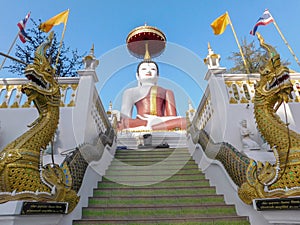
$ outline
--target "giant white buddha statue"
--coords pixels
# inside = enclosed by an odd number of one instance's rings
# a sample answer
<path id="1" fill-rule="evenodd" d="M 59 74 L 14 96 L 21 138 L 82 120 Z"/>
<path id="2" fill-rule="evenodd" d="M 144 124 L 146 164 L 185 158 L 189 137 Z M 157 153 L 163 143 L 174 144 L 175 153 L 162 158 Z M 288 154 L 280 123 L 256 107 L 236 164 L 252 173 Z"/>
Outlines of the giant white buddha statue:
<path id="1" fill-rule="evenodd" d="M 119 130 L 125 129 L 132 130 L 186 130 L 186 118 L 177 116 L 177 113 L 174 95 L 173 91 L 164 88 L 157 85 L 159 74 L 159 69 L 157 63 L 146 58 L 138 65 L 137 70 L 136 77 L 138 81 L 138 86 L 125 90 L 123 94 L 121 110 L 121 121 L 119 124 Z M 132 118 L 133 107 L 136 107 L 137 114 L 136 118 Z"/>

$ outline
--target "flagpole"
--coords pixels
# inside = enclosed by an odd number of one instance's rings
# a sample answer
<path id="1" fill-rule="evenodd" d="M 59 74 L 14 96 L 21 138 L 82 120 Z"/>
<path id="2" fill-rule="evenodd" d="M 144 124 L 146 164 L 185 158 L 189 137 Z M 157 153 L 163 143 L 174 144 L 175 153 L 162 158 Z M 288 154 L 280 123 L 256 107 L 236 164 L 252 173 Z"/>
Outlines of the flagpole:
<path id="1" fill-rule="evenodd" d="M 240 45 L 236 34 L 232 23 L 229 15 L 228 12 L 226 12 L 228 16 L 229 23 L 230 25 L 234 36 L 239 49 L 240 53 L 242 57 L 243 62 L 246 70 L 247 74 L 250 74 L 250 72 L 245 59 L 242 49 Z"/>
<path id="2" fill-rule="evenodd" d="M 66 21 L 65 21 L 63 30 L 62 35 L 59 46 L 58 51 L 58 53 L 56 59 L 55 65 L 55 69 L 56 71 L 56 66 L 57 66 L 61 50 L 64 37 L 66 29 L 66 25 L 68 20 L 68 16 L 67 18 Z M 69 8 L 68 10 L 68 14 L 69 16 Z"/>
<path id="3" fill-rule="evenodd" d="M 293 56 L 299 66 L 300 66 L 300 63 L 298 59 L 290 46 L 283 35 L 278 26 L 273 16 L 272 15 L 273 19 L 273 23 L 275 27 L 279 33 L 284 42 L 287 46 L 289 50 Z"/>
<path id="4" fill-rule="evenodd" d="M 12 49 L 15 44 L 19 34 L 19 32 L 18 32 L 11 45 L 7 53 L 7 55 L 9 55 Z M 5 56 L 1 64 L 0 69 L 1 70 L 7 58 L 6 56 Z"/>

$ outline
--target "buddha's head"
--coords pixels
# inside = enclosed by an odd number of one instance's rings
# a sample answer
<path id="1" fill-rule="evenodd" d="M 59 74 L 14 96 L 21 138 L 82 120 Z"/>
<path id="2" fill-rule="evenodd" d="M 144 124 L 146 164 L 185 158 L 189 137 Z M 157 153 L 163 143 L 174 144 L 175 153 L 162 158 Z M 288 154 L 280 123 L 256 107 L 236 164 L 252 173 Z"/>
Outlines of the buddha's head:
<path id="1" fill-rule="evenodd" d="M 153 61 L 143 61 L 138 65 L 137 69 L 137 73 L 136 76 L 140 86 L 145 85 L 156 85 L 158 80 L 159 72 L 158 65 Z"/>

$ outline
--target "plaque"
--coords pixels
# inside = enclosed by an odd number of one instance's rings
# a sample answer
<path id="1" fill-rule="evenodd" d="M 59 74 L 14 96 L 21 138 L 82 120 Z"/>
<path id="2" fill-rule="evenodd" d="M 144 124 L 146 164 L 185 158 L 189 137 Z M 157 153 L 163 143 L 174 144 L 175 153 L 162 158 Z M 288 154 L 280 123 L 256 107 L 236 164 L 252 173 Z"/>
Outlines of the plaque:
<path id="1" fill-rule="evenodd" d="M 24 201 L 22 205 L 21 214 L 21 215 L 25 215 L 44 214 L 66 214 L 67 212 L 68 207 L 68 203 L 64 202 L 28 202 Z"/>
<path id="2" fill-rule="evenodd" d="M 256 199 L 253 202 L 254 206 L 257 211 L 272 210 L 299 210 L 300 208 L 300 197 L 293 197 L 289 198 L 284 198 Z"/>

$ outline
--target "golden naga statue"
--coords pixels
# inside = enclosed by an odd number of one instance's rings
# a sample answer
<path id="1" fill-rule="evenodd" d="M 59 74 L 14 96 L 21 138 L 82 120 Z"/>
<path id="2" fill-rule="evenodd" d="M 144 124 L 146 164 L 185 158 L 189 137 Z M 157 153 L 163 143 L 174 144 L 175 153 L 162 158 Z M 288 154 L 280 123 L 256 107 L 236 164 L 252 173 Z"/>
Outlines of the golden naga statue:
<path id="1" fill-rule="evenodd" d="M 265 139 L 273 149 L 276 160 L 276 165 L 257 163 L 251 160 L 246 173 L 246 182 L 242 184 L 239 190 L 239 195 L 242 200 L 248 204 L 252 203 L 252 199 L 257 198 L 284 197 L 299 196 L 300 192 L 300 139 L 300 134 L 288 129 L 288 125 L 283 122 L 276 113 L 277 110 L 283 102 L 288 102 L 290 94 L 293 90 L 289 75 L 289 69 L 281 64 L 279 55 L 272 46 L 265 43 L 263 37 L 258 33 L 257 35 L 261 45 L 268 53 L 269 58 L 265 66 L 260 68 L 260 79 L 257 83 L 255 90 L 254 105 L 254 112 L 258 128 Z"/>
<path id="2" fill-rule="evenodd" d="M 254 105 L 254 112 L 258 128 L 263 137 L 272 148 L 277 162 L 273 165 L 267 162 L 266 163 L 258 162 L 241 153 L 231 145 L 225 142 L 216 144 L 211 141 L 207 133 L 203 130 L 199 130 L 193 125 L 189 128 L 193 142 L 200 144 L 208 157 L 213 158 L 221 162 L 233 181 L 238 187 L 238 194 L 242 201 L 248 204 L 252 204 L 252 200 L 262 198 L 270 198 L 300 196 L 300 135 L 288 128 L 288 124 L 285 124 L 276 113 L 281 104 L 289 101 L 289 97 L 293 89 L 289 74 L 289 69 L 281 64 L 279 55 L 272 46 L 265 43 L 263 38 L 258 32 L 257 34 L 260 44 L 268 52 L 268 58 L 260 69 L 260 79 L 257 83 L 255 88 Z M 218 151 L 215 151 L 217 146 Z"/>
<path id="3" fill-rule="evenodd" d="M 0 153 L 0 203 L 15 200 L 22 200 L 68 202 L 68 209 L 70 213 L 80 200 L 71 184 L 66 185 L 66 177 L 62 168 L 58 165 L 54 164 L 43 166 L 42 159 L 43 151 L 52 139 L 58 126 L 59 120 L 60 90 L 59 86 L 54 76 L 55 71 L 51 66 L 50 61 L 46 56 L 46 50 L 50 47 L 53 37 L 53 33 L 51 33 L 47 41 L 41 44 L 36 50 L 33 64 L 28 65 L 25 69 L 25 74 L 30 82 L 27 83 L 22 86 L 22 92 L 26 94 L 29 102 L 33 101 L 39 113 L 39 117 L 30 125 L 30 129 L 22 135 L 7 145 Z M 68 170 L 68 167 L 65 163 L 64 169 Z"/>

